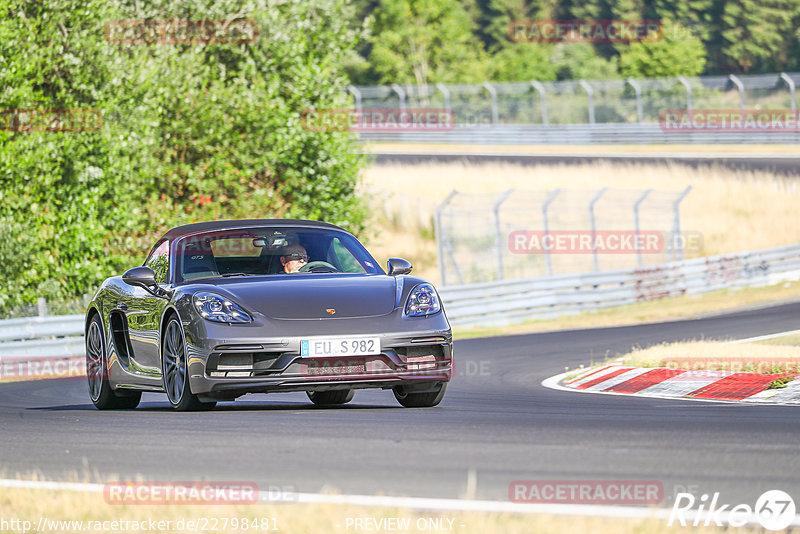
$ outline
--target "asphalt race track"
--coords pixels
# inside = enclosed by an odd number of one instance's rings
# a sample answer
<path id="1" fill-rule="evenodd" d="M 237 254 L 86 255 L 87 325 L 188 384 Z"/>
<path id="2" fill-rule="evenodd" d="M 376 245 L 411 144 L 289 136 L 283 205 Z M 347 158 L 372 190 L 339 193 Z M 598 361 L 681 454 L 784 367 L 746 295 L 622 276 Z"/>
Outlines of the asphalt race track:
<path id="1" fill-rule="evenodd" d="M 98 412 L 90 403 L 84 379 L 0 384 L 0 467 L 5 478 L 36 473 L 45 479 L 102 481 L 113 475 L 129 480 L 138 475 L 153 481 L 215 480 L 256 482 L 261 489 L 290 486 L 296 491 L 313 493 L 328 487 L 347 493 L 461 498 L 467 490 L 468 469 L 476 471 L 476 498 L 507 500 L 509 483 L 515 480 L 655 480 L 663 482 L 667 504 L 675 492 L 687 487 L 696 494 L 720 491 L 720 503 L 753 503 L 764 490 L 779 489 L 800 496 L 800 411 L 791 406 L 760 406 L 593 395 L 550 390 L 539 385 L 544 378 L 637 345 L 693 338 L 741 338 L 799 328 L 800 302 L 762 309 L 664 324 L 538 334 L 456 341 L 457 375 L 440 407 L 432 409 L 401 409 L 389 391 L 359 391 L 350 405 L 332 410 L 313 407 L 303 394 L 251 395 L 207 413 L 173 413 L 163 395 L 145 395 L 141 407 L 134 411 Z"/>

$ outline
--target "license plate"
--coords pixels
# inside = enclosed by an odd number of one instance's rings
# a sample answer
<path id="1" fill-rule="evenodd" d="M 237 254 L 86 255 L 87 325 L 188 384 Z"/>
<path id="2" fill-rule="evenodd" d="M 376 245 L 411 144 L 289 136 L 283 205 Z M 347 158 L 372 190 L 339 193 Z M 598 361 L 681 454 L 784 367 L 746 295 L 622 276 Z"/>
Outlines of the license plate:
<path id="1" fill-rule="evenodd" d="M 301 340 L 301 356 L 306 357 L 344 357 L 349 356 L 372 355 L 380 354 L 380 337 L 347 337 L 345 338 L 317 338 Z"/>

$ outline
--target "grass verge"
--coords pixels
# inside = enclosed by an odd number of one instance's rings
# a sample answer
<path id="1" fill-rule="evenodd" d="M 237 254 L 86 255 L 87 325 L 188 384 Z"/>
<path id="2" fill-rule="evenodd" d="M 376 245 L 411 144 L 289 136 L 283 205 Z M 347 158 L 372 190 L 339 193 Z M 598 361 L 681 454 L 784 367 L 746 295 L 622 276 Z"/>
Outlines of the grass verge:
<path id="1" fill-rule="evenodd" d="M 625 534 L 654 534 L 692 531 L 713 533 L 724 532 L 719 528 L 668 527 L 664 519 L 612 519 L 589 517 L 464 512 L 442 512 L 426 513 L 404 509 L 325 504 L 272 504 L 209 506 L 119 506 L 106 504 L 101 493 L 85 493 L 69 491 L 16 489 L 0 488 L 0 506 L 5 520 L 29 521 L 33 531 L 43 519 L 47 521 L 44 531 L 64 533 L 81 532 L 169 532 L 262 533 L 273 532 L 296 533 L 396 532 L 413 533 L 450 532 L 460 534 L 512 534 L 582 532 Z M 393 529 L 385 528 L 390 524 L 383 519 L 409 528 Z M 170 522 L 151 528 L 150 521 Z M 69 521 L 83 522 L 80 529 L 75 522 L 70 526 Z M 246 519 L 249 527 L 241 528 Z M 253 519 L 257 528 L 249 526 Z"/>
<path id="2" fill-rule="evenodd" d="M 727 343 L 716 341 L 693 341 L 661 344 L 642 349 L 636 349 L 623 356 L 623 365 L 637 367 L 662 367 L 695 370 L 717 370 L 739 372 L 751 372 L 763 374 L 794 373 L 800 372 L 800 347 L 787 345 L 770 345 L 751 343 Z M 776 380 L 774 387 L 784 387 L 791 377 L 786 380 Z"/>

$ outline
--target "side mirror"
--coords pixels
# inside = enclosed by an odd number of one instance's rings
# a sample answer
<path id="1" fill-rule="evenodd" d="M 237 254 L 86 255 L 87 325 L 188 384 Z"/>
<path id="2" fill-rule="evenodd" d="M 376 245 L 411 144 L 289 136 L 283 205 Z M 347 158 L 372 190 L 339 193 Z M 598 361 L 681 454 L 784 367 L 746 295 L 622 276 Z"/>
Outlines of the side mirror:
<path id="1" fill-rule="evenodd" d="M 122 280 L 129 285 L 138 286 L 148 289 L 157 286 L 154 271 L 149 267 L 141 266 L 130 269 L 122 275 Z"/>
<path id="2" fill-rule="evenodd" d="M 389 258 L 387 262 L 387 268 L 389 275 L 393 276 L 406 274 L 410 273 L 413 267 L 411 263 L 404 259 L 400 258 Z"/>

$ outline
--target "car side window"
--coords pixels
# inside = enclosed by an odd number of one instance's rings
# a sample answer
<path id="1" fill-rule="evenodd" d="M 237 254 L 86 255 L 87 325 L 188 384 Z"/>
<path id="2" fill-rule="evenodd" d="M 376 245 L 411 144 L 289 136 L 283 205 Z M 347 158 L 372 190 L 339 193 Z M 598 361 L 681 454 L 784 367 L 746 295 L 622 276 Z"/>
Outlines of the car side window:
<path id="1" fill-rule="evenodd" d="M 169 275 L 169 242 L 164 240 L 152 253 L 145 263 L 145 266 L 149 267 L 154 271 L 156 282 L 163 283 L 167 283 Z"/>
<path id="2" fill-rule="evenodd" d="M 363 273 L 367 271 L 364 268 L 342 242 L 337 238 L 333 238 L 331 249 L 336 256 L 344 272 L 353 273 Z"/>

